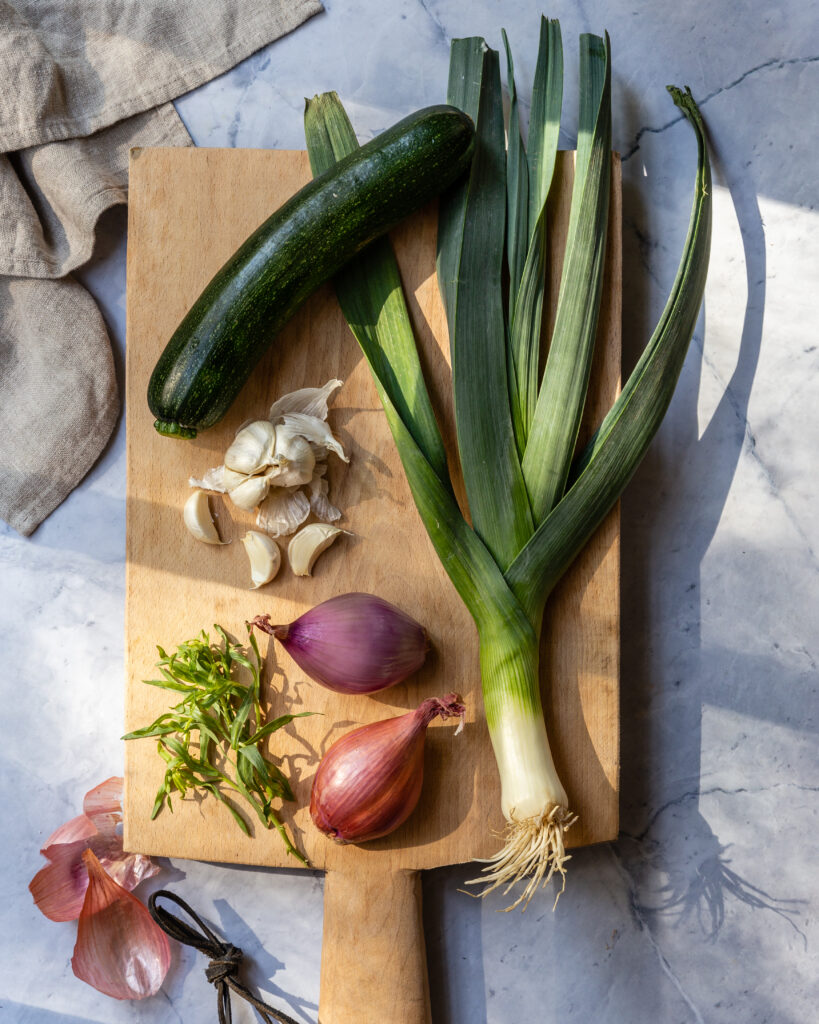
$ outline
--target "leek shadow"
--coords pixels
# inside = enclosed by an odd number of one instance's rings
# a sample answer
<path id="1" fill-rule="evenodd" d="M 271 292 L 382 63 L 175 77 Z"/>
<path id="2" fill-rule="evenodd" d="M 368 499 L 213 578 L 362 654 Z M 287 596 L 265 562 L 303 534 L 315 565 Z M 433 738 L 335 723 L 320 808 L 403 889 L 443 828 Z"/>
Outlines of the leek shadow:
<path id="1" fill-rule="evenodd" d="M 631 599 L 622 606 L 623 676 L 629 684 L 623 694 L 622 829 L 617 849 L 634 884 L 633 909 L 643 917 L 677 915 L 677 926 L 694 919 L 709 941 L 717 939 L 730 900 L 774 913 L 798 931 L 790 916 L 798 911 L 799 902 L 771 895 L 732 869 L 725 847 L 700 811 L 703 703 L 713 704 L 774 721 L 770 701 L 759 701 L 746 685 L 737 685 L 736 654 L 728 651 L 725 677 L 718 678 L 703 656 L 701 630 L 701 566 L 719 524 L 746 440 L 748 403 L 760 356 L 766 285 L 765 235 L 756 195 L 745 175 L 722 161 L 718 146 L 711 140 L 715 177 L 728 187 L 740 229 L 746 270 L 747 298 L 735 367 L 712 416 L 701 434 L 698 422 L 699 381 L 704 367 L 705 313 L 694 337 L 664 432 L 665 444 L 654 442 L 623 500 L 623 580 Z M 646 220 L 639 189 L 623 182 L 630 262 L 644 271 L 657 245 L 643 226 Z M 644 292 L 632 293 L 625 337 L 646 338 L 653 324 L 646 323 L 650 282 L 644 272 L 629 275 Z M 669 630 L 661 607 L 671 592 L 681 596 L 671 613 L 676 629 Z M 662 887 L 651 890 L 658 871 L 668 880 Z M 673 677 L 666 667 L 675 664 Z"/>

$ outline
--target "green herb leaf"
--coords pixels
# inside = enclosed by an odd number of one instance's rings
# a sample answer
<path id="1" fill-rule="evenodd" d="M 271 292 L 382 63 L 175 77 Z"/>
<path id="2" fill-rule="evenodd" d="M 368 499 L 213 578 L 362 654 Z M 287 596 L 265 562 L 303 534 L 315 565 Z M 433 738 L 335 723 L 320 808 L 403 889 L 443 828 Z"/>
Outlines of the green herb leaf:
<path id="1" fill-rule="evenodd" d="M 294 800 L 293 792 L 281 769 L 264 758 L 258 746 L 263 739 L 298 717 L 312 713 L 286 714 L 265 724 L 260 700 L 262 660 L 256 640 L 248 626 L 250 656 L 218 625 L 214 626 L 222 645 L 211 644 L 207 632 L 180 645 L 171 656 L 159 647 L 162 680 L 151 680 L 146 683 L 186 694 L 180 702 L 149 725 L 128 733 L 124 740 L 158 737 L 157 751 L 167 765 L 164 779 L 157 793 L 151 816 L 155 819 L 164 805 L 172 812 L 171 793 L 178 792 L 183 798 L 189 789 L 208 792 L 225 805 L 244 832 L 250 834 L 249 824 L 222 789 L 232 789 L 249 804 L 266 828 L 277 828 L 289 852 L 306 864 L 306 859 L 296 848 L 271 803 L 273 799 Z M 240 672 L 251 675 L 247 684 L 233 675 Z M 236 753 L 235 765 L 226 755 L 231 750 Z"/>

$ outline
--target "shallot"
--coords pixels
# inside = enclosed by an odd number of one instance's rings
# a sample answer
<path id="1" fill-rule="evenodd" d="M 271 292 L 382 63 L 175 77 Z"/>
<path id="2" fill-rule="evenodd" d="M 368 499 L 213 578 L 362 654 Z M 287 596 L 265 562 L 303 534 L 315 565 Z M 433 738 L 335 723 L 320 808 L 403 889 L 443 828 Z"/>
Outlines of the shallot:
<path id="1" fill-rule="evenodd" d="M 423 751 L 427 728 L 434 718 L 459 716 L 463 725 L 465 707 L 457 694 L 451 693 L 442 698 L 428 698 L 413 712 L 357 728 L 337 741 L 321 760 L 312 786 L 310 811 L 313 822 L 321 832 L 341 843 L 358 843 L 386 836 L 405 822 L 417 805 L 423 782 Z"/>
<path id="2" fill-rule="evenodd" d="M 332 691 L 350 694 L 373 693 L 398 683 L 420 669 L 429 646 L 425 629 L 399 608 L 373 594 L 349 593 L 332 598 L 316 606 L 288 625 L 272 625 L 269 615 L 256 617 L 251 624 L 276 638 L 306 674 Z"/>

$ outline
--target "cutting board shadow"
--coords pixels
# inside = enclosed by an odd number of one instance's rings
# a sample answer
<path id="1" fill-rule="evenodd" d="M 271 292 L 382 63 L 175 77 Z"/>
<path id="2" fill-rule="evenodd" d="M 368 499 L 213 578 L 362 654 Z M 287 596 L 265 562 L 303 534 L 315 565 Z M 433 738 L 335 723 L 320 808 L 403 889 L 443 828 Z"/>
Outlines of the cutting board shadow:
<path id="1" fill-rule="evenodd" d="M 427 1024 L 429 1004 L 420 909 L 420 870 L 485 858 L 497 848 L 499 786 L 481 705 L 476 629 L 439 563 L 419 519 L 366 365 L 328 286 L 320 289 L 279 336 L 223 421 L 190 443 L 162 438 L 154 430 L 145 397 L 149 374 L 171 333 L 215 271 L 255 227 L 310 178 L 306 154 L 288 151 L 154 149 L 131 152 L 127 306 L 127 432 L 126 731 L 144 725 L 168 707 L 168 694 L 140 682 L 155 675 L 156 644 L 170 648 L 218 622 L 237 638 L 257 613 L 286 623 L 322 600 L 352 590 L 373 592 L 403 608 L 428 628 L 433 650 L 421 673 L 374 698 L 341 697 L 310 682 L 282 649 L 267 648 L 267 697 L 270 712 L 317 711 L 274 735 L 267 754 L 284 765 L 297 798 L 281 812 L 313 867 L 327 872 L 319 1018 L 322 1024 Z M 226 547 L 208 547 L 188 536 L 180 516 L 190 478 L 219 463 L 239 424 L 263 416 L 273 399 L 298 387 L 319 385 L 335 376 L 345 381 L 330 412 L 330 425 L 351 457 L 349 467 L 330 456 L 330 497 L 345 513 L 341 525 L 352 532 L 321 556 L 312 578 L 295 578 L 285 565 L 272 584 L 253 592 L 241 538 L 254 519 L 218 498 L 211 501 Z M 614 509 L 549 601 L 542 645 L 543 698 L 557 767 L 579 819 L 567 838 L 572 846 L 614 839 L 618 826 L 619 704 L 619 511 Z M 344 730 L 416 707 L 423 698 L 459 691 L 467 706 L 467 728 L 456 739 L 451 722 L 432 725 L 427 738 L 424 788 L 418 810 L 395 834 L 360 847 L 334 845 L 316 832 L 307 812 L 311 782 L 321 755 Z M 188 799 L 151 821 L 150 814 L 164 768 L 152 740 L 126 743 L 125 848 L 154 855 L 294 868 L 277 834 L 254 826 L 245 837 L 217 801 Z M 406 221 L 392 235 L 436 413 L 449 444 L 453 436 L 447 329 L 435 281 L 435 204 Z M 604 298 L 584 437 L 599 421 L 620 387 L 620 176 L 615 156 Z M 559 188 L 549 210 L 551 324 L 567 223 L 572 175 L 571 153 L 559 155 Z M 457 489 L 461 492 L 455 452 L 449 448 Z"/>

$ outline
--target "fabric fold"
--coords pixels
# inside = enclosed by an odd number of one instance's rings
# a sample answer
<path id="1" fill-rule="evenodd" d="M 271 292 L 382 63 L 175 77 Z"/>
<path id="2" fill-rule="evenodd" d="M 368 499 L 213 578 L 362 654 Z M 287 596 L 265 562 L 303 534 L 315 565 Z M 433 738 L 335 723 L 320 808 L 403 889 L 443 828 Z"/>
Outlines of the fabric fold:
<path id="1" fill-rule="evenodd" d="M 21 534 L 29 535 L 81 481 L 103 450 L 117 420 L 119 403 L 110 344 L 103 319 L 90 295 L 69 274 L 91 258 L 97 220 L 110 205 L 127 202 L 128 153 L 132 147 L 190 145 L 191 139 L 170 100 L 221 74 L 263 46 L 289 32 L 323 9 L 319 0 L 167 0 L 122 3 L 117 0 L 0 0 L 0 77 L 15 86 L 0 91 L 0 516 Z"/>

